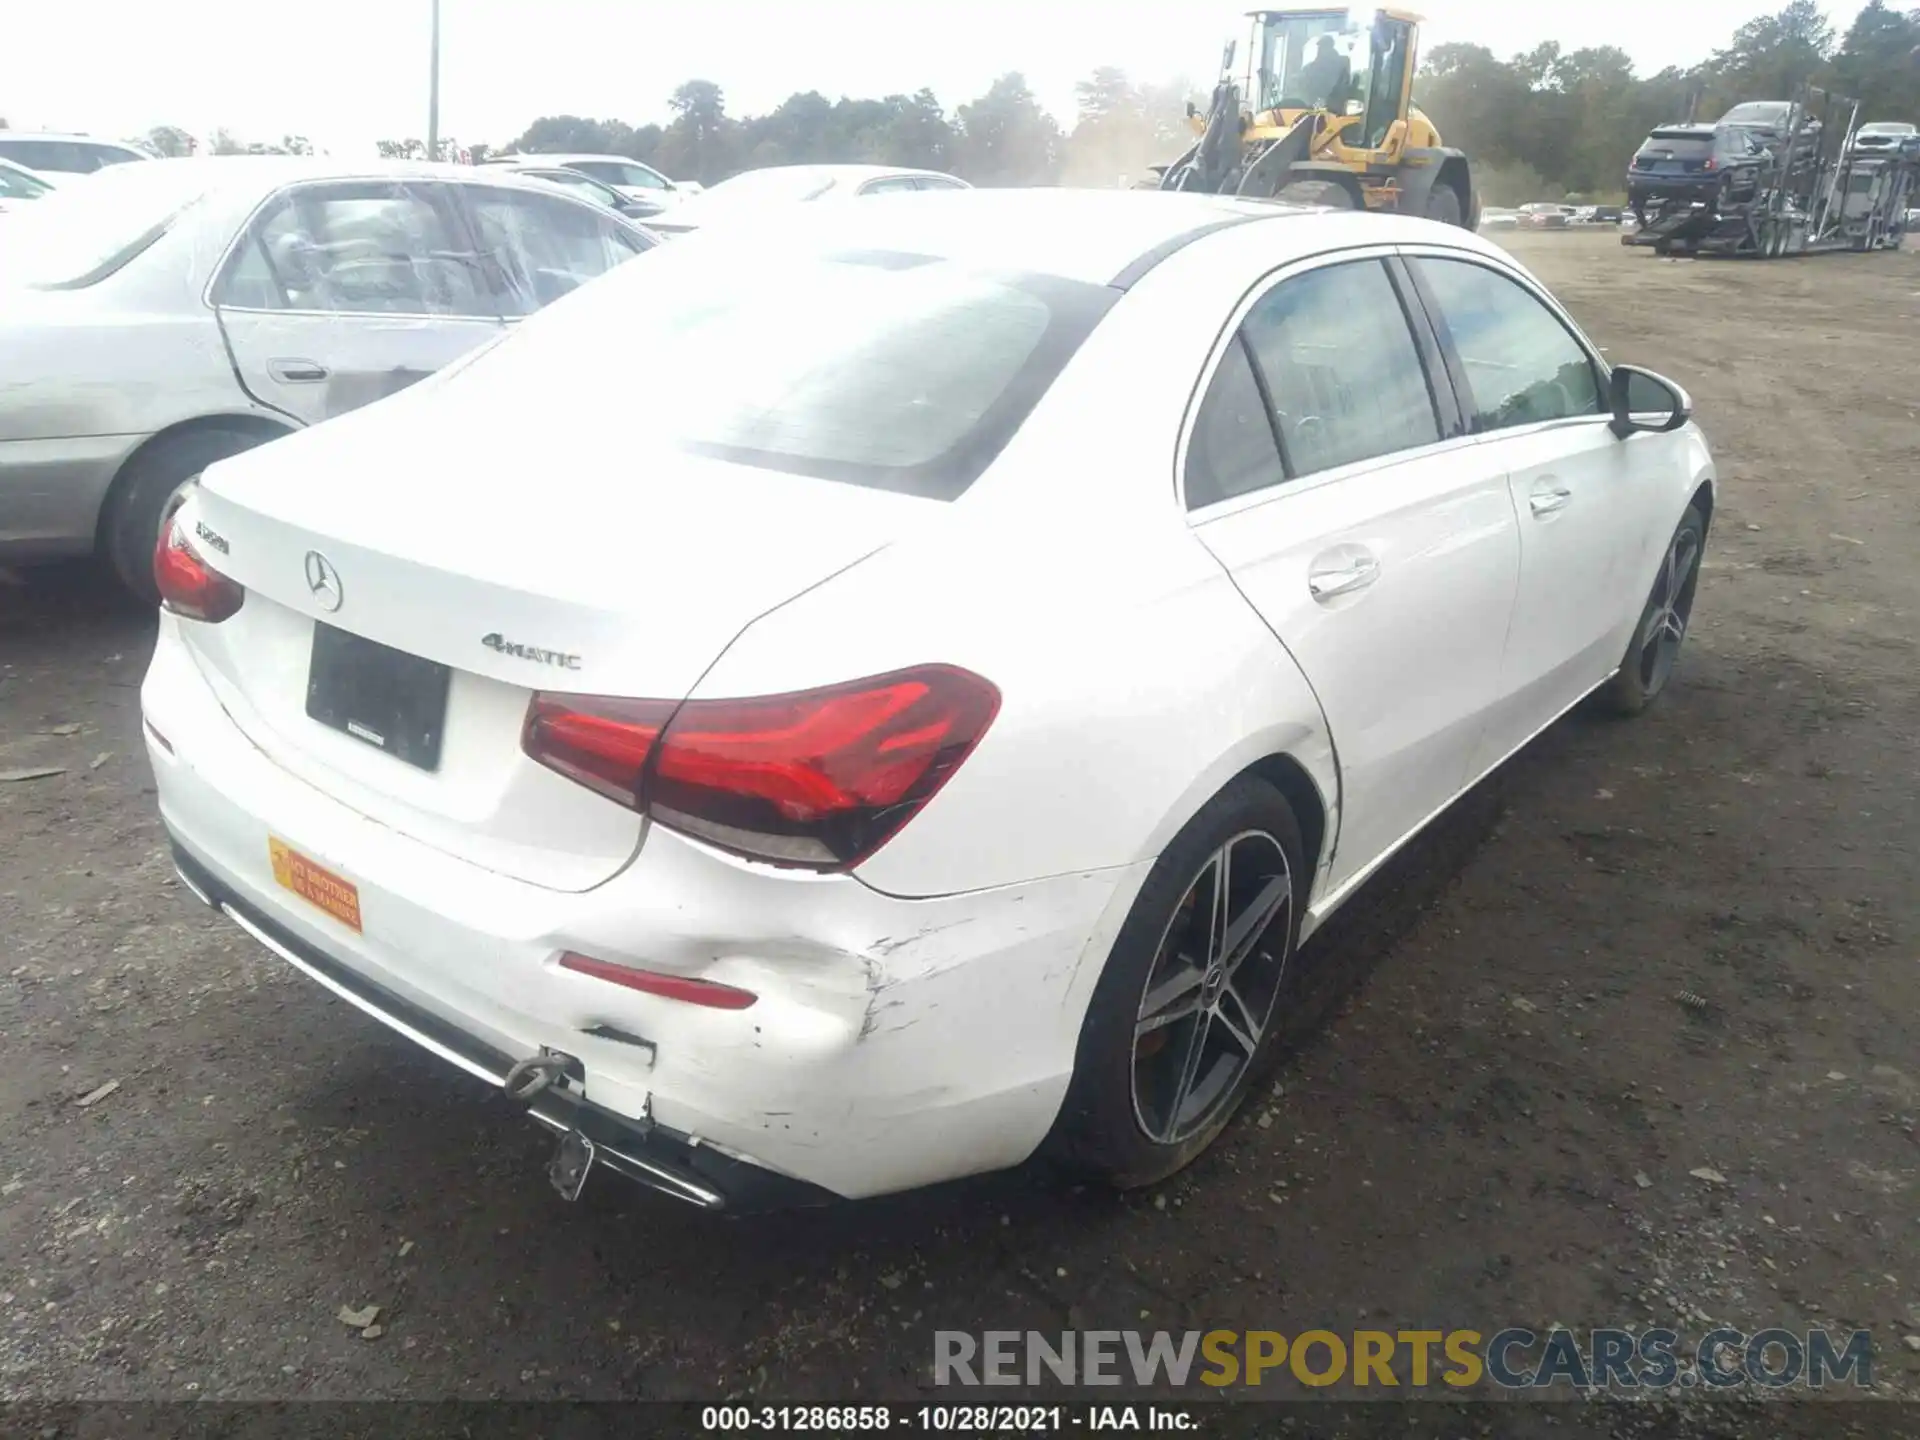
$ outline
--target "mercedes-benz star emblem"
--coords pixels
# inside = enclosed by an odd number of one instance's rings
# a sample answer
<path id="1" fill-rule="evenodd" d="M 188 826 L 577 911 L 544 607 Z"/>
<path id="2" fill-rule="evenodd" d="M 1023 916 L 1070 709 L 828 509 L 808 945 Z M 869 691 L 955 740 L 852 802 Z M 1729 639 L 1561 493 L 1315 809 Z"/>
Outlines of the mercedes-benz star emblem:
<path id="1" fill-rule="evenodd" d="M 323 554 L 310 550 L 305 557 L 305 575 L 311 594 L 321 609 L 330 613 L 339 610 L 344 598 L 343 586 L 336 568 Z"/>

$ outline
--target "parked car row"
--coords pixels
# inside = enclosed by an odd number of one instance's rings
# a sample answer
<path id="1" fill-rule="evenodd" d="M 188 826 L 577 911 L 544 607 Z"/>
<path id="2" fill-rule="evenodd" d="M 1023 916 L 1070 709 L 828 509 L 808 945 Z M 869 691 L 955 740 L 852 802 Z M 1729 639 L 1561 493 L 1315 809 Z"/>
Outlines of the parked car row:
<path id="1" fill-rule="evenodd" d="M 1651 131 L 1630 160 L 1627 178 L 1629 208 L 1642 223 L 1658 211 L 1703 204 L 1717 212 L 1751 204 L 1780 185 L 1801 183 L 1815 171 L 1822 144 L 1823 123 L 1798 103 L 1787 101 L 1752 101 L 1733 106 L 1715 122 L 1662 125 Z M 1908 122 L 1872 122 L 1858 126 L 1847 144 L 1852 155 L 1920 154 L 1920 129 Z"/>

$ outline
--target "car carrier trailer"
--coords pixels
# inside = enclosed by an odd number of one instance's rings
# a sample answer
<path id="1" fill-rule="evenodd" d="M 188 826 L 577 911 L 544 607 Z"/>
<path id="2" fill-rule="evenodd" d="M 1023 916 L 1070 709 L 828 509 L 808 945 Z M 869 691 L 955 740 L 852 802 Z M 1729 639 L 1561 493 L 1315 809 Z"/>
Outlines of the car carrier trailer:
<path id="1" fill-rule="evenodd" d="M 1805 86 L 1794 113 L 1800 118 L 1779 145 L 1770 179 L 1750 200 L 1732 206 L 1693 201 L 1652 212 L 1635 232 L 1622 236 L 1623 245 L 1650 247 L 1657 254 L 1709 255 L 1775 258 L 1791 255 L 1898 248 L 1905 232 L 1907 207 L 1920 198 L 1920 143 L 1862 153 L 1854 144 L 1860 118 L 1860 102 Z"/>

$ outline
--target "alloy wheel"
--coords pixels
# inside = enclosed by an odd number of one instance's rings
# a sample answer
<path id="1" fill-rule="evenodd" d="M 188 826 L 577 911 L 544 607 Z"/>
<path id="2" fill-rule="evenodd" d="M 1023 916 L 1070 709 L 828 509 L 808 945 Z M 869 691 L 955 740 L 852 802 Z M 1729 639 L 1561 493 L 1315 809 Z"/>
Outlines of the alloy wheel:
<path id="1" fill-rule="evenodd" d="M 1142 1131 L 1155 1143 L 1174 1146 L 1209 1128 L 1237 1098 L 1240 1081 L 1254 1062 L 1273 1017 L 1292 938 L 1293 876 L 1282 844 L 1266 831 L 1248 830 L 1231 837 L 1207 858 L 1177 905 L 1150 966 L 1136 1015 L 1132 1060 L 1134 1115 Z"/>
<path id="2" fill-rule="evenodd" d="M 1670 677 L 1684 639 L 1695 593 L 1701 547 L 1699 534 L 1685 525 L 1676 534 L 1663 560 L 1648 618 L 1640 637 L 1638 658 L 1640 682 L 1648 696 L 1659 692 Z"/>

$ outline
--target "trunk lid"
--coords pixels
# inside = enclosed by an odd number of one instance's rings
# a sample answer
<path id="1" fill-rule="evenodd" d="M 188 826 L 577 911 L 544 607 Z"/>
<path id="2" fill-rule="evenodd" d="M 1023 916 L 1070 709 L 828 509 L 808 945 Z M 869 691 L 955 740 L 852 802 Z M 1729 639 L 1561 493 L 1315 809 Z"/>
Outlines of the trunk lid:
<path id="1" fill-rule="evenodd" d="M 211 468 L 181 516 L 198 549 L 249 592 L 239 613 L 220 625 L 183 624 L 189 647 L 237 725 L 273 760 L 368 817 L 475 864 L 555 889 L 585 890 L 612 876 L 634 856 L 643 838 L 640 817 L 529 760 L 520 749 L 521 727 L 534 690 L 679 699 L 753 619 L 878 549 L 935 502 L 626 445 L 614 420 L 563 419 L 550 425 L 511 411 L 443 407 L 438 383 L 419 388 Z M 437 766 L 423 769 L 309 715 L 309 663 L 320 624 L 450 668 Z"/>

